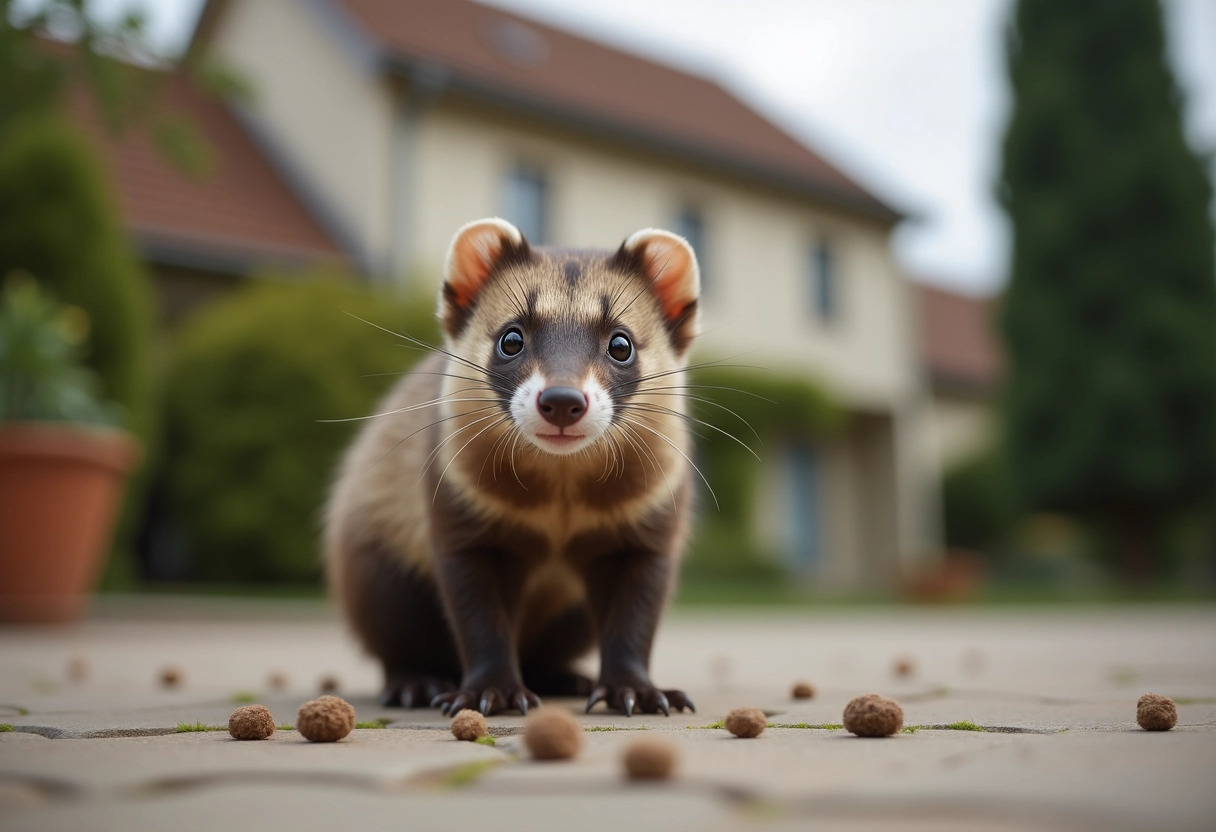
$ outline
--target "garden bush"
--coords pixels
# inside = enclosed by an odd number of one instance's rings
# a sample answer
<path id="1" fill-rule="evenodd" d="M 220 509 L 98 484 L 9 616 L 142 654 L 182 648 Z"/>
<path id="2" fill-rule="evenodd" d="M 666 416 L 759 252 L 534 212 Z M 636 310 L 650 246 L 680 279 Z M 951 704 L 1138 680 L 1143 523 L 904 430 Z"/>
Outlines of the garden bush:
<path id="1" fill-rule="evenodd" d="M 28 272 L 61 302 L 82 308 L 89 316 L 88 349 L 84 360 L 101 377 L 101 397 L 118 402 L 124 410 L 122 425 L 146 440 L 152 427 L 152 397 L 149 362 L 153 315 L 152 291 L 149 280 L 132 249 L 101 167 L 87 143 L 61 122 L 39 119 L 27 121 L 6 130 L 0 153 L 0 279 L 16 271 Z"/>
<path id="2" fill-rule="evenodd" d="M 762 467 L 775 461 L 769 456 L 782 439 L 814 440 L 830 437 L 844 425 L 845 413 L 826 391 L 801 377 L 756 369 L 722 366 L 707 362 L 691 371 L 688 389 L 669 392 L 691 396 L 688 412 L 696 421 L 688 426 L 696 436 L 696 462 L 713 492 L 712 498 L 698 477 L 693 481 L 702 493 L 697 502 L 698 523 L 682 573 L 690 582 L 782 584 L 787 573 L 776 553 L 765 551 L 753 537 L 754 505 Z M 747 450 L 751 447 L 761 462 Z"/>
<path id="3" fill-rule="evenodd" d="M 357 316 L 394 331 L 438 344 L 432 298 L 409 300 L 360 288 L 348 281 L 317 279 L 302 282 L 264 278 L 200 313 L 184 327 L 174 345 L 165 387 L 167 448 L 164 473 L 171 520 L 185 540 L 196 577 L 215 582 L 314 582 L 320 574 L 319 513 L 336 463 L 360 422 L 324 423 L 318 420 L 366 416 L 387 387 L 424 354 L 404 341 L 351 316 Z"/>
<path id="4" fill-rule="evenodd" d="M 1000 544 L 1005 542 L 1018 520 L 1018 513 L 1005 467 L 1003 454 L 999 448 L 991 447 L 973 454 L 950 467 L 943 476 L 943 508 L 946 544 L 952 548 L 975 550 L 992 554 Z"/>

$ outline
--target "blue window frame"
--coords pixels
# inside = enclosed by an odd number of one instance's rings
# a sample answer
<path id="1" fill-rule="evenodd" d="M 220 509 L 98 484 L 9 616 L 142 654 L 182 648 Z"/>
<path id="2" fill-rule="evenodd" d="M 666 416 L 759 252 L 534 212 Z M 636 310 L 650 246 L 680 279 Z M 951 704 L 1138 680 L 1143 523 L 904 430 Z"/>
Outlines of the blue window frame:
<path id="1" fill-rule="evenodd" d="M 694 206 L 686 204 L 680 208 L 673 221 L 672 231 L 688 241 L 696 255 L 700 272 L 701 286 L 701 293 L 705 293 L 710 283 L 706 249 L 705 230 L 706 225 L 702 211 Z"/>
<path id="2" fill-rule="evenodd" d="M 824 240 L 819 240 L 812 245 L 809 259 L 813 310 L 819 319 L 825 321 L 835 320 L 839 314 L 839 304 L 838 265 L 835 252 L 831 244 Z"/>
<path id="3" fill-rule="evenodd" d="M 529 242 L 542 245 L 548 242 L 549 206 L 548 186 L 544 172 L 534 166 L 517 165 L 509 172 L 505 185 L 502 212 L 503 217 L 515 225 Z"/>

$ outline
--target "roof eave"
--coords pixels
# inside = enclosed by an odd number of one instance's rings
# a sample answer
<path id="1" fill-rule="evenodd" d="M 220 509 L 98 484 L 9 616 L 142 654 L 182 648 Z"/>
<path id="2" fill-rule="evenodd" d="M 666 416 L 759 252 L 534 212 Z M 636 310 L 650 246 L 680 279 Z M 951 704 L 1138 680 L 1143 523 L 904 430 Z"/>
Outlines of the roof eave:
<path id="1" fill-rule="evenodd" d="M 454 71 L 449 67 L 385 51 L 380 59 L 385 72 L 405 79 L 429 101 L 449 92 L 509 114 L 524 114 L 555 125 L 611 139 L 630 147 L 672 156 L 768 187 L 829 205 L 892 227 L 907 215 L 874 197 L 859 196 L 806 177 L 791 177 L 788 171 L 759 164 L 662 134 L 557 104 Z"/>
<path id="2" fill-rule="evenodd" d="M 195 238 L 161 230 L 137 229 L 131 231 L 137 250 L 145 261 L 155 264 L 243 277 L 262 269 L 304 270 L 322 265 L 350 266 L 341 254 L 316 251 L 277 249 L 208 239 Z"/>

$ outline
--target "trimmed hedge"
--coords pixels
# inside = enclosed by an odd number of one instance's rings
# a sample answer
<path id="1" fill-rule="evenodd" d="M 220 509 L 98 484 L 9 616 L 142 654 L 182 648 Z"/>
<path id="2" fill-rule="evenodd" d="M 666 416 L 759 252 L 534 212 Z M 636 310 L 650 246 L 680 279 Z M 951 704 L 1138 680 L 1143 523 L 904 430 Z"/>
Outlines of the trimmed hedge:
<path id="1" fill-rule="evenodd" d="M 1019 512 L 1011 488 L 1002 450 L 995 446 L 973 454 L 950 467 L 944 475 L 942 495 L 946 545 L 952 548 L 975 550 L 993 554 L 996 547 L 1007 541 L 1019 518 Z"/>
<path id="2" fill-rule="evenodd" d="M 695 459 L 717 498 L 717 508 L 707 492 L 699 502 L 697 527 L 683 569 L 684 579 L 693 582 L 780 584 L 788 577 L 778 555 L 763 550 L 753 538 L 752 526 L 759 479 L 764 464 L 772 464 L 765 451 L 785 438 L 814 439 L 830 437 L 845 424 L 845 413 L 826 391 L 802 377 L 753 369 L 708 365 L 691 371 L 687 394 L 699 398 L 689 401 L 689 414 L 704 423 L 689 426 L 697 434 Z M 743 444 L 754 450 L 764 463 L 755 459 Z M 706 487 L 696 479 L 701 491 Z"/>
<path id="3" fill-rule="evenodd" d="M 89 316 L 88 347 L 84 361 L 101 376 L 101 398 L 118 402 L 124 410 L 122 425 L 147 441 L 152 428 L 153 414 L 149 359 L 153 324 L 153 305 L 151 283 L 131 247 L 101 166 L 87 143 L 63 123 L 39 119 L 17 124 L 6 130 L 0 153 L 0 278 L 20 269 L 29 273 L 59 301 L 82 308 Z"/>
<path id="4" fill-rule="evenodd" d="M 335 465 L 360 423 L 323 423 L 318 420 L 366 416 L 383 392 L 424 354 L 403 341 L 352 316 L 438 344 L 431 298 L 413 301 L 352 286 L 350 281 L 315 279 L 303 283 L 265 278 L 208 308 L 187 323 L 175 343 L 166 382 L 167 453 L 164 476 L 172 521 L 185 540 L 196 578 L 229 582 L 315 582 L 320 575 L 319 514 Z"/>

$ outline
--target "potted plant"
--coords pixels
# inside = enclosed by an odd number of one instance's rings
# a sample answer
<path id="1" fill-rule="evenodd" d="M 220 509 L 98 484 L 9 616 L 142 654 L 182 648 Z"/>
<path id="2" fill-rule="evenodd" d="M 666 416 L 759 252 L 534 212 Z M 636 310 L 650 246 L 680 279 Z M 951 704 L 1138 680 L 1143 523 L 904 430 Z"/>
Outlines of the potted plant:
<path id="1" fill-rule="evenodd" d="M 119 408 L 98 398 L 96 377 L 81 363 L 89 317 L 80 309 L 58 305 L 27 275 L 17 274 L 0 287 L 0 621 L 59 622 L 78 619 L 96 581 L 112 535 L 126 480 L 140 453 L 132 436 L 116 427 L 121 415 Z"/>

